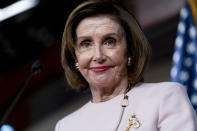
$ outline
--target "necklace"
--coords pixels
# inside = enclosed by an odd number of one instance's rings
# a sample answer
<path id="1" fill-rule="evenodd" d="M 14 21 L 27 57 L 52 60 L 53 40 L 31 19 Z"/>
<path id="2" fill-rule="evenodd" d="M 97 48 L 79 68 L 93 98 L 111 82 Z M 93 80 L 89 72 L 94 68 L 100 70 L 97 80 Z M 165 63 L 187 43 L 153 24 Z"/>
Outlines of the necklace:
<path id="1" fill-rule="evenodd" d="M 118 131 L 118 129 L 122 120 L 123 115 L 126 107 L 128 106 L 129 102 L 127 93 L 132 87 L 130 83 L 129 82 L 127 89 L 125 90 L 123 99 L 121 104 L 122 108 L 120 114 L 119 120 L 117 125 L 115 129 L 115 131 Z"/>

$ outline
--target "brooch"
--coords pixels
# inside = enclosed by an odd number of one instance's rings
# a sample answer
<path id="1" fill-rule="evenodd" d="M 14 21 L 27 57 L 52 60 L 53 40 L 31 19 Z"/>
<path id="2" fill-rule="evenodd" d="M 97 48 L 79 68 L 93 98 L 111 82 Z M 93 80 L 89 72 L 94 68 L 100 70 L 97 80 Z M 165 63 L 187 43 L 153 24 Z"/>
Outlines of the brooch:
<path id="1" fill-rule="evenodd" d="M 132 127 L 136 129 L 140 127 L 140 123 L 138 119 L 136 117 L 135 113 L 132 113 L 131 117 L 128 119 L 129 124 L 128 125 L 126 128 L 126 131 L 129 131 L 131 127 L 132 126 L 134 126 Z"/>

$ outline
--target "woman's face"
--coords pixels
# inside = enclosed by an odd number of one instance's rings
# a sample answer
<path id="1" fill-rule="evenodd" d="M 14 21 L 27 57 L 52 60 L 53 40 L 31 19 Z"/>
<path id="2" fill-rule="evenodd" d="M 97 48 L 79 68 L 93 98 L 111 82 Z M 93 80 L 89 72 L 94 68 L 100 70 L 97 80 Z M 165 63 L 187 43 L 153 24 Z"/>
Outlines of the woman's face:
<path id="1" fill-rule="evenodd" d="M 81 21 L 78 26 L 76 30 L 77 42 L 77 47 L 75 51 L 76 56 L 79 64 L 79 70 L 82 75 L 86 79 L 90 86 L 106 86 L 110 87 L 120 83 L 123 78 L 124 80 L 127 76 L 127 49 L 125 33 L 122 27 L 116 22 L 110 18 L 106 15 L 95 16 L 86 18 Z"/>

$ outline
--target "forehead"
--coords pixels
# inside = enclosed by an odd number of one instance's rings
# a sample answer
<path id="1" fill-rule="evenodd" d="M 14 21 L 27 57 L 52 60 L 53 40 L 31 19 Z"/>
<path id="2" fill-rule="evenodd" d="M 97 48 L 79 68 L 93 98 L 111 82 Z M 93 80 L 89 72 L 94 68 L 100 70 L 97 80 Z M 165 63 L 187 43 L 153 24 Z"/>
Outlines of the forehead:
<path id="1" fill-rule="evenodd" d="M 83 34 L 84 35 L 88 33 L 88 31 L 95 32 L 93 31 L 100 32 L 113 32 L 115 33 L 124 32 L 122 27 L 121 26 L 117 21 L 118 20 L 113 19 L 113 17 L 108 15 L 98 15 L 96 16 L 88 17 L 82 20 L 77 27 L 76 32 L 77 35 Z"/>

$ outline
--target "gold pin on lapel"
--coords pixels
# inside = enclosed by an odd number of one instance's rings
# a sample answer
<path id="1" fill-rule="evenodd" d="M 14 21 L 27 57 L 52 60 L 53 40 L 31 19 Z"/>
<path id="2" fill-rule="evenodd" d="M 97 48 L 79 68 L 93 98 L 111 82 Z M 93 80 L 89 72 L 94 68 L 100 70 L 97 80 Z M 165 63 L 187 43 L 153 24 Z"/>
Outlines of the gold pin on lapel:
<path id="1" fill-rule="evenodd" d="M 131 127 L 132 126 L 134 126 L 132 127 L 136 129 L 140 127 L 140 123 L 138 119 L 136 117 L 135 113 L 132 113 L 131 117 L 128 119 L 129 124 L 128 125 L 126 128 L 126 131 L 129 131 Z"/>

